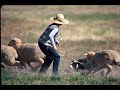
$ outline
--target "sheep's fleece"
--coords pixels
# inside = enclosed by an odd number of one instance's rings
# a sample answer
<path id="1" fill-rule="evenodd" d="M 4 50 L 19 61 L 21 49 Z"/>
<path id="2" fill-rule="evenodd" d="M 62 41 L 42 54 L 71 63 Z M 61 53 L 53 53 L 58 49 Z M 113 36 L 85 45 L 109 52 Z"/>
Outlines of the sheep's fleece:
<path id="1" fill-rule="evenodd" d="M 18 56 L 18 55 L 15 49 L 12 47 L 4 45 L 1 45 L 1 62 L 5 63 L 6 65 L 10 65 L 10 66 L 14 64 L 15 60 Z"/>
<path id="2" fill-rule="evenodd" d="M 44 62 L 45 55 L 43 54 L 38 45 L 38 43 L 32 43 L 34 44 L 26 43 L 22 43 L 22 41 L 18 38 L 12 38 L 8 45 L 14 47 L 16 50 L 18 54 L 18 60 L 26 62 L 29 66 L 31 62 L 38 62 L 42 65 Z"/>

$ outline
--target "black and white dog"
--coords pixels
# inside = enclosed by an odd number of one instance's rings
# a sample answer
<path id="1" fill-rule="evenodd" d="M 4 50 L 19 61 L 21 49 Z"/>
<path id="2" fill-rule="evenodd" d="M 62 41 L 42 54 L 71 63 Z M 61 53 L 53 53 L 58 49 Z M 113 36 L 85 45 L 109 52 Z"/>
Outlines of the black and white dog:
<path id="1" fill-rule="evenodd" d="M 70 63 L 70 69 L 78 70 L 82 69 L 80 70 L 88 70 L 90 67 L 90 63 L 87 58 L 85 58 L 83 59 L 75 60 Z"/>
<path id="2" fill-rule="evenodd" d="M 72 69 L 77 70 L 81 69 L 82 70 L 89 70 L 91 66 L 91 58 L 94 58 L 92 57 L 96 54 L 92 51 L 85 53 L 83 58 L 79 59 L 80 60 L 75 60 L 71 62 L 70 67 Z"/>

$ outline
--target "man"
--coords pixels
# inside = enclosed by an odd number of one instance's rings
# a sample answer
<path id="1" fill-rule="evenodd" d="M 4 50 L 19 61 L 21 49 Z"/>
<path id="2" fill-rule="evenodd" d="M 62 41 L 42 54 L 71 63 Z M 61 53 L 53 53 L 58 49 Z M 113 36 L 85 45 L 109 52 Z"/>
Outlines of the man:
<path id="1" fill-rule="evenodd" d="M 39 46 L 42 51 L 46 56 L 45 62 L 43 64 L 40 70 L 40 73 L 46 73 L 47 71 L 47 70 L 52 62 L 53 60 L 53 74 L 54 76 L 59 75 L 58 73 L 58 69 L 60 61 L 60 56 L 57 50 L 57 46 L 56 45 L 60 46 L 59 41 L 58 43 L 57 37 L 59 30 L 59 26 L 60 26 L 64 24 L 68 24 L 69 22 L 68 20 L 64 19 L 64 15 L 59 13 L 59 14 L 56 15 L 56 17 L 51 17 L 50 19 L 52 22 L 52 24 L 50 24 L 40 37 L 38 41 Z"/>

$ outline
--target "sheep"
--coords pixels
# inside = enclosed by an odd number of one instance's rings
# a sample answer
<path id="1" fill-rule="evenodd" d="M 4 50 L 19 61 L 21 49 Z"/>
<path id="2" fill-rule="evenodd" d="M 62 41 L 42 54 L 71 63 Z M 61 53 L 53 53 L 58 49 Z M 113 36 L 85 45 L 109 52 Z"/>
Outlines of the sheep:
<path id="1" fill-rule="evenodd" d="M 18 54 L 18 60 L 20 60 L 21 64 L 26 68 L 25 62 L 26 63 L 31 67 L 31 69 L 35 71 L 36 70 L 44 63 L 45 56 L 41 51 L 37 43 L 32 44 L 28 43 L 23 43 L 21 40 L 21 39 L 14 37 L 16 38 L 12 38 L 10 42 L 9 41 L 8 46 L 11 46 L 15 48 Z M 33 67 L 31 64 L 31 62 L 39 62 L 40 63 L 37 67 Z"/>
<path id="2" fill-rule="evenodd" d="M 110 72 L 112 71 L 113 67 L 112 65 L 116 65 L 120 66 L 120 53 L 118 51 L 114 50 L 103 50 L 99 51 L 95 53 L 90 54 L 88 55 L 88 53 L 85 55 L 90 56 L 89 57 L 89 61 L 91 62 L 90 70 L 89 68 L 88 75 L 89 75 L 93 73 L 93 74 L 98 71 L 104 68 L 107 68 L 107 71 L 105 76 L 108 77 Z"/>
<path id="3" fill-rule="evenodd" d="M 9 66 L 17 66 L 22 69 L 23 69 L 22 65 L 21 65 L 20 61 L 18 61 L 14 60 L 18 58 L 18 56 L 17 51 L 12 47 L 4 45 L 1 45 L 1 64 L 2 62 L 3 63 Z M 2 66 L 0 67 L 4 68 L 6 67 L 2 64 L 0 65 Z"/>

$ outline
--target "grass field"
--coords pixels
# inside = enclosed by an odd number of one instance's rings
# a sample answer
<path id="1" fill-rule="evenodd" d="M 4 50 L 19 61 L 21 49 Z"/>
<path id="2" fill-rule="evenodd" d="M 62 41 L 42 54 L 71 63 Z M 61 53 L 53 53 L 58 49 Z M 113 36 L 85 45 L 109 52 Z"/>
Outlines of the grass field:
<path id="1" fill-rule="evenodd" d="M 9 41 L 12 37 L 17 37 L 24 41 L 24 42 L 33 43 L 37 43 L 39 37 L 46 28 L 51 22 L 48 18 L 55 16 L 55 14 L 59 13 L 63 13 L 64 14 L 66 19 L 70 20 L 70 25 L 64 25 L 60 27 L 62 35 L 63 40 L 61 42 L 60 37 L 59 35 L 58 38 L 60 41 L 61 46 L 59 48 L 62 52 L 76 59 L 78 59 L 85 53 L 92 50 L 96 52 L 97 51 L 107 49 L 112 49 L 116 50 L 120 52 L 120 6 L 118 5 L 28 5 L 30 6 L 24 5 L 3 5 L 1 9 L 1 44 L 3 44 L 7 45 Z M 114 85 L 112 84 L 120 85 L 120 79 L 114 78 L 115 77 L 105 78 L 90 77 L 83 75 L 79 74 L 81 73 L 76 73 L 72 74 L 68 72 L 69 66 L 69 65 L 71 61 L 70 59 L 61 55 L 61 60 L 59 68 L 59 73 L 60 71 L 61 78 L 59 81 L 55 81 L 50 79 L 50 76 L 44 77 L 42 77 L 37 74 L 33 75 L 34 73 L 31 75 L 24 73 L 14 73 L 10 72 L 11 77 L 7 74 L 8 70 L 14 71 L 12 67 L 10 70 L 10 66 L 7 71 L 1 73 L 2 82 L 4 85 L 11 84 L 9 85 L 21 84 L 25 85 L 26 84 L 40 84 L 38 85 L 47 84 L 57 84 L 62 85 L 60 84 L 77 85 L 83 85 L 87 84 L 88 85 L 95 84 L 99 85 L 104 84 L 109 84 Z M 51 73 L 52 65 L 51 65 L 47 73 Z"/>
<path id="2" fill-rule="evenodd" d="M 62 75 L 61 74 L 60 79 L 54 78 L 50 76 L 42 76 L 36 73 L 22 73 L 18 72 L 20 73 L 15 73 L 8 71 L 2 71 L 2 75 L 1 76 L 2 80 L 2 84 L 5 85 L 120 85 L 120 80 L 117 78 L 110 77 L 106 78 L 101 77 L 99 78 L 93 76 L 89 76 L 89 77 L 85 75 L 78 73 L 73 74 L 75 75 Z"/>

